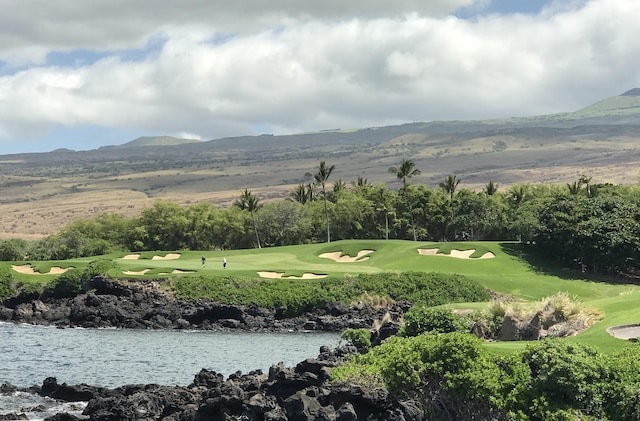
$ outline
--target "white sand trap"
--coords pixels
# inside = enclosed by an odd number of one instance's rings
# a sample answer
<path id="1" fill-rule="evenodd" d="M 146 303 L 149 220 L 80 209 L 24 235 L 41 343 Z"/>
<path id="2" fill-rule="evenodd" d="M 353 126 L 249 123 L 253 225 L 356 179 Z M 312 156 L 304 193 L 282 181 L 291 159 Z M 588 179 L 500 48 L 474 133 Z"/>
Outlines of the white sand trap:
<path id="1" fill-rule="evenodd" d="M 441 256 L 457 258 L 464 259 L 470 259 L 472 254 L 476 251 L 475 249 L 463 250 L 451 250 L 450 254 L 438 253 L 438 249 L 418 249 L 418 253 L 422 255 L 426 255 Z M 483 259 L 494 258 L 495 256 L 492 252 L 487 252 L 478 258 Z"/>
<path id="2" fill-rule="evenodd" d="M 185 271 L 183 270 L 175 269 L 170 273 L 175 274 L 182 274 L 195 273 L 195 271 Z"/>
<path id="3" fill-rule="evenodd" d="M 616 338 L 621 339 L 630 340 L 628 339 L 640 338 L 640 324 L 631 324 L 629 325 L 623 325 L 610 327 L 606 329 L 607 333 Z"/>
<path id="4" fill-rule="evenodd" d="M 152 269 L 145 269 L 141 271 L 123 271 L 123 274 L 128 275 L 143 275 L 150 271 Z"/>
<path id="5" fill-rule="evenodd" d="M 164 256 L 162 256 L 156 255 L 152 257 L 152 260 L 172 260 L 179 259 L 181 255 L 173 253 L 174 254 L 168 254 Z"/>
<path id="6" fill-rule="evenodd" d="M 140 254 L 130 254 L 121 258 L 121 259 L 126 260 L 136 260 L 140 258 Z"/>
<path id="7" fill-rule="evenodd" d="M 434 248 L 430 249 L 418 249 L 418 253 L 421 255 L 436 255 L 438 251 L 438 249 L 437 248 Z"/>
<path id="8" fill-rule="evenodd" d="M 341 251 L 329 253 L 324 253 L 318 256 L 322 258 L 327 258 L 335 261 L 336 262 L 350 262 L 348 263 L 359 261 L 363 261 L 369 258 L 367 255 L 372 253 L 376 250 L 360 250 L 355 258 L 348 255 L 342 255 Z"/>
<path id="9" fill-rule="evenodd" d="M 55 266 L 50 268 L 49 272 L 45 273 L 36 272 L 31 265 L 11 265 L 12 269 L 17 272 L 22 274 L 37 275 L 44 275 L 61 274 L 73 268 L 73 267 L 64 268 Z"/>
<path id="10" fill-rule="evenodd" d="M 326 277 L 327 275 L 316 274 L 312 273 L 305 273 L 300 277 L 293 276 L 283 277 L 284 273 L 278 272 L 257 272 L 259 276 L 263 278 L 274 279 L 317 279 Z"/>

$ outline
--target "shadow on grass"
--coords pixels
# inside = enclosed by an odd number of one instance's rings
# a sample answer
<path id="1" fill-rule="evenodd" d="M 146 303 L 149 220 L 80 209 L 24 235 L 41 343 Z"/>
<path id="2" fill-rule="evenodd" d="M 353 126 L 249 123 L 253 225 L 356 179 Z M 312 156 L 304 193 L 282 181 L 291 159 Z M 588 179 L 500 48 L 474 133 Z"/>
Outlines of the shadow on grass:
<path id="1" fill-rule="evenodd" d="M 559 278 L 567 280 L 581 280 L 585 281 L 621 284 L 631 284 L 636 285 L 640 284 L 640 279 L 633 277 L 620 275 L 583 272 L 577 262 L 575 268 L 563 267 L 559 262 L 555 261 L 539 252 L 533 245 L 522 243 L 500 243 L 501 250 L 506 254 L 515 257 L 528 264 L 531 269 L 537 273 L 542 274 L 556 276 Z"/>

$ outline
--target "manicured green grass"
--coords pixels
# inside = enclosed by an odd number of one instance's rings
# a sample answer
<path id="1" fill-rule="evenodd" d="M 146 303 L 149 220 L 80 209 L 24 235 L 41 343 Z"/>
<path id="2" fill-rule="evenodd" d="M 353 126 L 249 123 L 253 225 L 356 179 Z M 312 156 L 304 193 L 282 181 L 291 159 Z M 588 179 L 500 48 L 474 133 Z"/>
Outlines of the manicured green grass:
<path id="1" fill-rule="evenodd" d="M 258 272 L 279 272 L 283 277 L 294 276 L 300 277 L 306 273 L 341 279 L 346 276 L 367 273 L 418 271 L 463 275 L 477 281 L 490 290 L 526 301 L 536 301 L 559 292 L 566 292 L 589 306 L 599 309 L 604 316 L 603 320 L 570 340 L 583 342 L 609 352 L 629 346 L 630 342 L 613 338 L 604 331 L 609 326 L 640 323 L 640 308 L 637 304 L 640 293 L 640 286 L 590 279 L 588 275 L 560 269 L 528 253 L 526 246 L 514 243 L 487 242 L 427 243 L 396 240 L 350 240 L 328 243 L 257 249 L 220 251 L 165 251 L 140 253 L 138 260 L 124 259 L 124 253 L 100 257 L 114 260 L 115 268 L 109 270 L 110 276 L 133 278 L 151 277 L 172 279 L 183 275 L 172 273 L 176 270 L 204 275 L 259 279 Z M 11 268 L 11 264 L 19 265 L 31 263 L 38 272 L 45 273 L 52 267 L 74 267 L 82 271 L 93 258 L 53 262 L 1 262 L 0 266 Z M 354 257 L 362 250 L 375 250 L 371 254 L 355 262 L 338 262 L 318 256 L 324 253 L 338 252 Z M 13 279 L 28 283 L 47 282 L 56 275 L 25 275 L 12 271 Z M 487 344 L 498 352 L 508 352 L 525 347 L 523 342 L 503 343 Z M 476 250 L 469 259 L 447 256 L 452 250 Z M 438 255 L 420 255 L 418 249 L 439 249 Z M 165 256 L 169 253 L 179 254 L 179 259 L 157 260 L 153 256 Z M 455 304 L 459 308 L 480 308 L 479 303 Z M 124 275 L 124 271 L 139 272 L 148 269 L 145 275 Z M 493 253 L 494 258 L 479 259 L 484 253 Z M 222 267 L 223 258 L 227 259 L 227 268 Z M 206 265 L 202 265 L 201 258 L 206 256 Z"/>

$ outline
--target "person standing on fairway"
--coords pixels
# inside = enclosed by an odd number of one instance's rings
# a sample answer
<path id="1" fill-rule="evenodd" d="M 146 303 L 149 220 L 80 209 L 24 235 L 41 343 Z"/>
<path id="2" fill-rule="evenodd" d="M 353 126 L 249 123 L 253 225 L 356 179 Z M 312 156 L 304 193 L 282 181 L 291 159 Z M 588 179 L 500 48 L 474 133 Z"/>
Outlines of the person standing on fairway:
<path id="1" fill-rule="evenodd" d="M 226 268 L 227 262 L 226 258 L 223 258 L 223 268 Z"/>
<path id="2" fill-rule="evenodd" d="M 206 262 L 206 258 L 203 254 L 201 258 L 202 262 L 202 266 L 204 267 Z"/>

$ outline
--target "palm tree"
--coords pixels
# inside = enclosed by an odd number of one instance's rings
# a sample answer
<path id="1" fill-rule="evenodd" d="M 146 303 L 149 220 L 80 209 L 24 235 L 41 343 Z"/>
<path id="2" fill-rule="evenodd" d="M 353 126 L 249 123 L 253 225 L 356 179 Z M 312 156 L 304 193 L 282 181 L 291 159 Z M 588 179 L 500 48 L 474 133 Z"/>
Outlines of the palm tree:
<path id="1" fill-rule="evenodd" d="M 498 185 L 496 184 L 491 180 L 490 180 L 485 187 L 484 191 L 488 196 L 492 196 L 493 195 L 497 192 L 498 189 Z"/>
<path id="2" fill-rule="evenodd" d="M 366 191 L 372 188 L 373 184 L 368 181 L 367 179 L 360 176 L 359 175 L 356 181 L 351 181 L 351 183 L 355 190 L 358 191 L 362 190 Z"/>
<path id="3" fill-rule="evenodd" d="M 439 187 L 443 188 L 450 196 L 450 203 L 452 203 L 455 192 L 461 180 L 456 177 L 458 176 L 454 175 L 448 175 L 446 179 L 443 182 L 439 183 Z"/>
<path id="4" fill-rule="evenodd" d="M 262 206 L 259 202 L 258 198 L 254 195 L 246 188 L 241 194 L 240 198 L 233 203 L 241 210 L 246 210 L 250 212 L 251 217 L 255 235 L 256 237 L 258 248 L 261 248 L 261 246 L 258 234 L 254 213 L 256 211 Z"/>
<path id="5" fill-rule="evenodd" d="M 581 182 L 579 181 L 574 181 L 571 183 L 567 183 L 567 186 L 570 194 L 575 195 L 579 194 L 579 193 L 581 190 Z"/>
<path id="6" fill-rule="evenodd" d="M 529 195 L 529 190 L 527 185 L 518 185 L 511 188 L 509 194 L 509 199 L 517 210 Z"/>
<path id="7" fill-rule="evenodd" d="M 585 186 L 585 190 L 587 197 L 592 197 L 592 193 L 591 184 L 592 177 L 590 176 L 582 175 L 579 180 L 579 184 Z"/>
<path id="8" fill-rule="evenodd" d="M 415 168 L 415 164 L 412 160 L 403 159 L 399 167 L 394 166 L 389 168 L 388 172 L 395 174 L 396 178 L 403 182 L 403 193 L 409 209 L 411 223 L 413 232 L 413 237 L 414 241 L 417 241 L 416 231 L 414 221 L 413 213 L 411 203 L 408 196 L 408 180 L 413 176 L 421 174 L 420 170 Z"/>
<path id="9" fill-rule="evenodd" d="M 291 194 L 291 198 L 296 201 L 302 204 L 313 201 L 315 199 L 314 194 L 314 186 L 310 183 L 305 184 L 301 183 L 301 184 L 297 185 L 293 192 Z"/>
<path id="10" fill-rule="evenodd" d="M 334 181 L 333 187 L 334 199 L 337 199 L 341 192 L 347 191 L 346 190 L 346 183 L 342 180 L 340 179 L 335 182 Z"/>
<path id="11" fill-rule="evenodd" d="M 327 166 L 325 161 L 321 161 L 318 168 L 318 172 L 315 174 L 310 173 L 306 173 L 305 176 L 314 178 L 316 183 L 320 185 L 323 196 L 325 216 L 327 228 L 327 242 L 330 242 L 330 229 L 327 206 L 326 187 L 326 183 L 331 174 L 335 168 L 335 165 Z"/>

